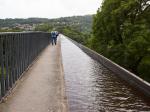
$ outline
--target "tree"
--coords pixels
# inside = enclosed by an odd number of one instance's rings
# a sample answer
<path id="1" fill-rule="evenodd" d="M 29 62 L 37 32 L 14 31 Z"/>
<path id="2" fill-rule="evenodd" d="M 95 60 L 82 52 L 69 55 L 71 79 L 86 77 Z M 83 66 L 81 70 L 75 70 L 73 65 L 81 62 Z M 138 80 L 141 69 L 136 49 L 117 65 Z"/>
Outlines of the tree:
<path id="1" fill-rule="evenodd" d="M 125 67 L 133 72 L 150 81 L 150 76 L 148 76 L 150 72 L 148 69 L 146 70 L 147 66 L 150 66 L 150 62 L 147 60 L 150 60 L 150 37 L 149 39 L 150 31 L 150 4 L 149 0 L 104 0 L 102 6 L 98 9 L 97 13 L 94 18 L 93 29 L 93 34 L 94 36 L 92 40 L 91 48 L 95 49 L 98 52 L 111 59 L 121 65 Z M 144 71 L 143 73 L 140 71 Z"/>
<path id="2" fill-rule="evenodd" d="M 47 24 L 39 24 L 41 25 L 37 25 L 35 29 L 35 31 L 39 31 L 50 32 L 53 28 L 51 25 Z"/>

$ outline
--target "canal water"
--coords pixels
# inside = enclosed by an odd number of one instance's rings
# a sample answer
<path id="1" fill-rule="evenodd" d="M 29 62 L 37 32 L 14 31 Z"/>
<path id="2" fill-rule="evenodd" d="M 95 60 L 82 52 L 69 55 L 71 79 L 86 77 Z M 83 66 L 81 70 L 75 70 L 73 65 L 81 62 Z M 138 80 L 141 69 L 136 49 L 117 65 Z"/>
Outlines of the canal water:
<path id="1" fill-rule="evenodd" d="M 73 44 L 73 43 L 63 36 L 61 36 L 62 55 L 64 67 L 65 76 L 66 92 L 68 99 L 69 108 L 69 112 L 150 112 L 150 105 L 147 100 L 146 102 L 142 96 L 141 95 L 119 78 L 113 73 L 105 67 L 96 61 L 94 60 L 86 54 L 79 48 Z"/>

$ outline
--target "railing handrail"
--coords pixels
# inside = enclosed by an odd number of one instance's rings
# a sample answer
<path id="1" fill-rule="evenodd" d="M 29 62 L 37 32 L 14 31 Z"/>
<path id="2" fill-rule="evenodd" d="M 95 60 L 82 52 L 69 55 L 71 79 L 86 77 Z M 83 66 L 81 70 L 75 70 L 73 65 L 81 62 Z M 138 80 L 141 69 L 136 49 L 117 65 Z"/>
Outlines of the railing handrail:
<path id="1" fill-rule="evenodd" d="M 0 36 L 1 35 L 14 34 L 27 34 L 40 33 L 50 33 L 48 32 L 36 31 L 26 31 L 24 32 L 0 32 Z"/>
<path id="2" fill-rule="evenodd" d="M 50 35 L 49 33 L 36 31 L 37 32 L 6 32 L 0 33 L 0 98 L 1 100 L 13 86 L 17 80 L 21 77 L 23 73 L 35 59 L 46 46 L 48 46 L 48 45 L 50 41 Z"/>

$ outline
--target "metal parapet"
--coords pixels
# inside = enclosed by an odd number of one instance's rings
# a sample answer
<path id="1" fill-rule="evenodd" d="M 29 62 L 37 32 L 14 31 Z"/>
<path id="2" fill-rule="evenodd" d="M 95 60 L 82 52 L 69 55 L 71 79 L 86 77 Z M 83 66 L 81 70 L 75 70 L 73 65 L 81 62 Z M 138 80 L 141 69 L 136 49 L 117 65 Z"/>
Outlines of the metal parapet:
<path id="1" fill-rule="evenodd" d="M 49 33 L 39 32 L 26 32 L 20 33 L 0 33 L 0 100 L 4 97 L 13 86 L 17 80 L 21 77 L 23 73 L 35 59 L 40 53 L 44 48 L 48 46 L 50 39 L 50 35 Z"/>

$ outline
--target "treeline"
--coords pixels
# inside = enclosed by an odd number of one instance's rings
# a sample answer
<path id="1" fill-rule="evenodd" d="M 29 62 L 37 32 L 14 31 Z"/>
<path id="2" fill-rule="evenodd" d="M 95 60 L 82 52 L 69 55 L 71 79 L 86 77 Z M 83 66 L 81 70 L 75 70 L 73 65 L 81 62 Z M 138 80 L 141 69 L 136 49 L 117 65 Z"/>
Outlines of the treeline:
<path id="1" fill-rule="evenodd" d="M 61 25 L 61 28 L 64 26 L 74 27 L 75 29 L 78 28 L 77 30 L 80 32 L 82 32 L 90 34 L 92 30 L 93 15 L 86 15 L 84 16 L 77 16 L 67 17 L 63 17 L 56 19 L 51 19 L 50 22 L 51 25 L 54 25 L 54 27 L 60 27 Z"/>
<path id="2" fill-rule="evenodd" d="M 150 82 L 150 1 L 148 0 L 104 0 L 102 6 L 98 9 L 97 13 L 94 17 L 93 28 L 93 37 L 91 37 L 88 41 L 88 46 L 90 47 L 101 54 L 114 61 L 120 65 L 124 67 L 138 75 L 144 79 Z"/>
<path id="3" fill-rule="evenodd" d="M 0 32 L 22 32 L 23 30 L 19 28 L 15 28 L 7 29 L 1 29 L 0 27 Z"/>
<path id="4" fill-rule="evenodd" d="M 79 31 L 87 33 L 90 33 L 92 30 L 92 23 L 93 19 L 92 15 L 86 15 L 84 16 L 77 16 L 67 17 L 63 17 L 55 19 L 40 18 L 36 18 L 20 19 L 0 19 L 0 28 L 4 27 L 8 27 L 11 28 L 17 26 L 18 24 L 23 25 L 23 24 L 36 25 L 47 24 L 53 27 L 62 26 L 78 26 L 79 29 L 80 27 Z"/>
<path id="5" fill-rule="evenodd" d="M 45 18 L 33 18 L 23 19 L 19 18 L 21 19 L 17 18 L 15 19 L 9 18 L 5 19 L 0 19 L 0 27 L 11 27 L 9 28 L 17 26 L 15 25 L 17 24 L 31 24 L 29 25 L 35 24 L 48 23 L 49 21 L 49 19 Z"/>
<path id="6" fill-rule="evenodd" d="M 80 43 L 86 45 L 87 44 L 87 40 L 86 42 L 87 38 L 90 38 L 90 34 L 89 33 L 81 32 L 79 28 L 76 26 L 63 26 L 65 27 L 60 27 L 56 30 L 63 34 L 67 36 Z"/>

